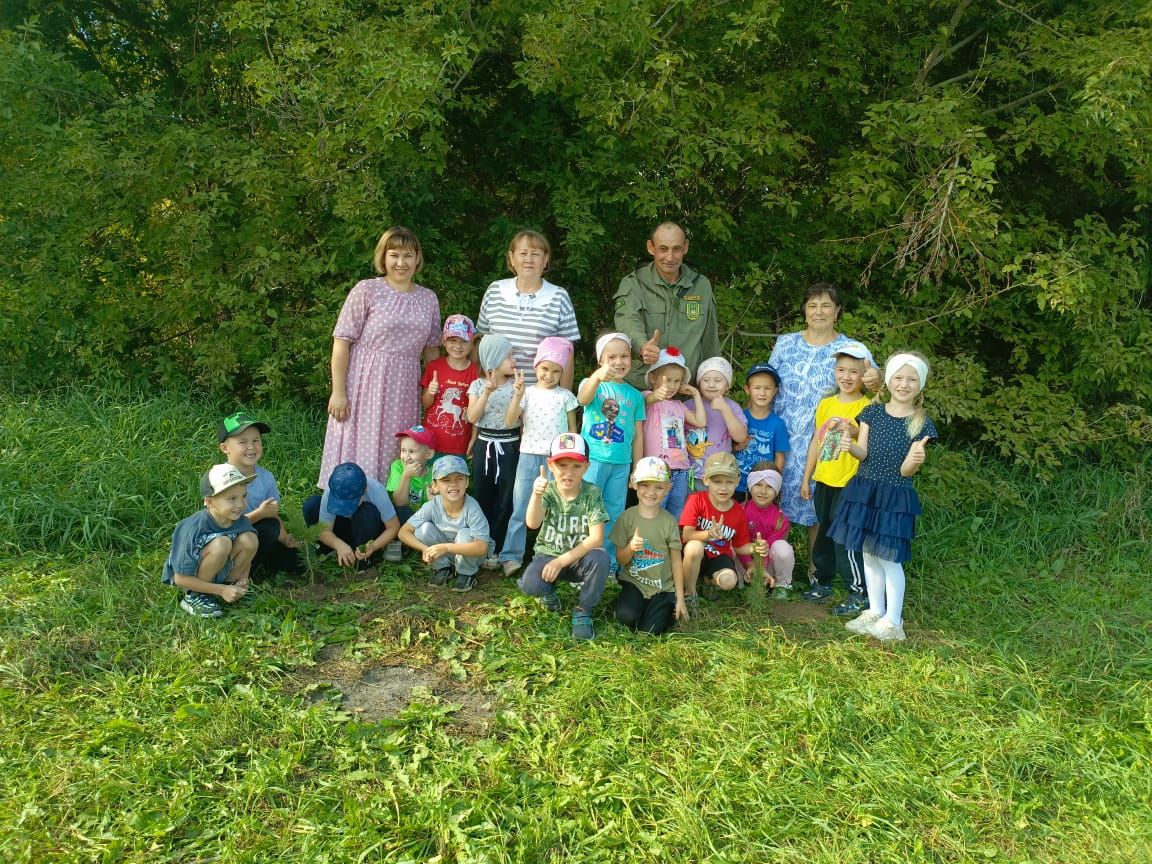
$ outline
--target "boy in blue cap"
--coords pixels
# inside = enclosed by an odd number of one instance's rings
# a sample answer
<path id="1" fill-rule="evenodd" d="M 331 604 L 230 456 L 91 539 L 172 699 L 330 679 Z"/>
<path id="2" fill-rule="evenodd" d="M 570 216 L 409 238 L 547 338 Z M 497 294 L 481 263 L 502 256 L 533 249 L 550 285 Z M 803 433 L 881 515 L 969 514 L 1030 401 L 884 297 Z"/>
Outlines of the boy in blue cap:
<path id="1" fill-rule="evenodd" d="M 400 528 L 399 541 L 421 553 L 423 561 L 432 567 L 432 585 L 445 585 L 455 569 L 454 591 L 465 592 L 471 590 L 476 581 L 476 576 L 487 553 L 489 541 L 489 524 L 480 506 L 467 492 L 469 469 L 466 461 L 461 456 L 445 455 L 433 465 L 433 496 Z"/>
<path id="2" fill-rule="evenodd" d="M 322 545 L 335 552 L 342 567 L 352 567 L 371 558 L 397 536 L 400 525 L 390 496 L 383 483 L 366 476 L 362 468 L 354 463 L 348 462 L 336 466 L 329 477 L 328 488 L 320 495 L 311 495 L 303 505 L 305 523 L 309 525 L 320 524 L 325 528 L 318 538 Z"/>

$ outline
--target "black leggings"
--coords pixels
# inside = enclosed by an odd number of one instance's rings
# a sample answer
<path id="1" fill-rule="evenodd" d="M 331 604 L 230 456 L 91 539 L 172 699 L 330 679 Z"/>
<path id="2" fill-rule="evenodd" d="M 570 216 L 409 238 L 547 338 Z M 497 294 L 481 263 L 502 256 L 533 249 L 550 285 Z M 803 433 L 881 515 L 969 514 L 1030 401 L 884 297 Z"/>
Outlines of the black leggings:
<path id="1" fill-rule="evenodd" d="M 630 582 L 620 581 L 620 592 L 615 605 L 615 612 L 618 622 L 632 629 L 659 635 L 670 629 L 674 621 L 676 598 L 675 592 L 660 592 L 646 599 L 638 588 Z"/>

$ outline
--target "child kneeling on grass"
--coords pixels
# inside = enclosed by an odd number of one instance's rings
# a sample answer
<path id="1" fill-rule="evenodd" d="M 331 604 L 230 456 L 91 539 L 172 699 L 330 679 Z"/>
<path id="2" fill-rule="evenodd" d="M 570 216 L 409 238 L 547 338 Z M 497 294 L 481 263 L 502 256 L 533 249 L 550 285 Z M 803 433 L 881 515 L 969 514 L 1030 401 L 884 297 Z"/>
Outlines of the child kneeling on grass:
<path id="1" fill-rule="evenodd" d="M 533 485 L 525 517 L 526 526 L 538 530 L 534 557 L 517 583 L 525 594 L 534 597 L 548 611 L 560 611 L 560 602 L 553 584 L 558 580 L 581 584 L 578 602 L 572 614 L 572 636 L 578 640 L 588 640 L 594 637 L 590 614 L 602 597 L 609 571 L 609 558 L 604 548 L 604 525 L 609 520 L 599 488 L 582 479 L 588 467 L 587 447 L 580 434 L 569 432 L 556 436 L 550 446 L 548 464 L 555 480 L 548 482 L 543 465 Z"/>
<path id="2" fill-rule="evenodd" d="M 185 591 L 179 607 L 189 614 L 198 617 L 218 617 L 223 614 L 217 597 L 231 604 L 245 595 L 248 589 L 250 569 L 258 547 L 257 535 L 251 521 L 244 515 L 247 504 L 247 486 L 255 478 L 246 476 L 233 465 L 219 464 L 210 469 L 200 480 L 200 491 L 205 508 L 179 522 L 173 532 L 171 550 L 164 566 L 162 581 Z"/>
<path id="3" fill-rule="evenodd" d="M 717 452 L 708 457 L 704 466 L 703 477 L 707 492 L 695 492 L 689 497 L 679 522 L 682 530 L 685 594 L 689 611 L 698 607 L 696 588 L 699 579 L 703 578 L 706 585 L 723 590 L 732 590 L 740 584 L 734 556 L 751 554 L 766 555 L 769 547 L 763 541 L 753 543 L 750 538 L 745 511 L 733 498 L 740 475 L 739 467 L 734 456 L 727 452 Z"/>
<path id="4" fill-rule="evenodd" d="M 453 590 L 463 592 L 471 590 L 476 581 L 476 576 L 487 553 L 489 541 L 489 524 L 478 503 L 466 493 L 470 468 L 461 456 L 445 455 L 433 465 L 433 496 L 400 528 L 399 541 L 421 553 L 423 561 L 432 566 L 431 584 L 439 586 L 445 585 L 455 569 Z"/>
<path id="5" fill-rule="evenodd" d="M 637 462 L 631 478 L 638 500 L 637 505 L 624 511 L 613 527 L 611 536 L 620 570 L 620 590 L 615 609 L 617 620 L 632 629 L 658 635 L 667 631 L 675 620 L 687 620 L 688 616 L 684 595 L 681 543 L 677 520 L 661 506 L 672 485 L 670 468 L 660 457 L 644 457 Z"/>
<path id="6" fill-rule="evenodd" d="M 375 479 L 368 478 L 360 465 L 348 462 L 336 466 L 329 477 L 328 488 L 320 495 L 312 495 L 303 504 L 305 525 L 321 524 L 323 529 L 318 538 L 321 546 L 336 553 L 340 565 L 350 568 L 367 561 L 396 538 L 399 530 L 399 521 L 390 497 L 384 485 Z"/>

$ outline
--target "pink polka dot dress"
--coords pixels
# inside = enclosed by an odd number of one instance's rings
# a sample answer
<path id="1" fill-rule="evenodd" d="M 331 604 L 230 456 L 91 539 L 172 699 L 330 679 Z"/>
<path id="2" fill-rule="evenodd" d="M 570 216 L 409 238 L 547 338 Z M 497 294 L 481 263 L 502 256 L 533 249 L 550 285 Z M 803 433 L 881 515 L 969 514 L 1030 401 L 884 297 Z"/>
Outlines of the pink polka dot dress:
<path id="1" fill-rule="evenodd" d="M 385 482 L 399 449 L 395 433 L 420 422 L 419 382 L 422 349 L 439 345 L 441 322 L 438 298 L 433 291 L 415 284 L 408 293 L 394 290 L 383 277 L 357 282 L 346 299 L 333 332 L 333 337 L 351 342 L 346 387 L 350 414 L 344 422 L 329 417 L 318 486 L 325 489 L 332 469 L 344 462 L 356 462 L 369 477 Z"/>

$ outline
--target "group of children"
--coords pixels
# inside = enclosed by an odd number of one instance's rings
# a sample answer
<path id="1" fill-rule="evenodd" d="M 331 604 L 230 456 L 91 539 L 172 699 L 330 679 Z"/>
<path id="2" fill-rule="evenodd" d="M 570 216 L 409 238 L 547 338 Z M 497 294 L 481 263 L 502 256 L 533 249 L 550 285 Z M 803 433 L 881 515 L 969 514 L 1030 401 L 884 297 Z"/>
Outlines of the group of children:
<path id="1" fill-rule="evenodd" d="M 615 618 L 630 627 L 658 635 L 694 613 L 700 592 L 732 590 L 757 577 L 780 600 L 791 595 L 795 554 L 787 540 L 790 523 L 776 504 L 789 447 L 787 430 L 772 408 L 781 380 L 771 364 L 757 363 L 745 375 L 746 408 L 729 399 L 734 370 L 722 356 L 706 359 L 696 369 L 696 387 L 681 352 L 669 345 L 650 369 L 644 393 L 625 381 L 632 364 L 632 342 L 622 333 L 606 333 L 595 342 L 597 368 L 572 392 L 561 386 L 562 372 L 572 361 L 573 344 L 560 336 L 544 338 L 534 354 L 535 382 L 528 385 L 507 337 L 488 334 L 474 347 L 475 329 L 468 317 L 453 314 L 443 325 L 444 356 L 426 365 L 421 380 L 424 424 L 398 431 L 399 453 L 384 484 L 351 462 L 334 467 L 325 490 L 304 502 L 305 523 L 322 525 L 319 542 L 349 568 L 381 554 L 385 561 L 400 561 L 404 545 L 416 551 L 430 568 L 432 583 L 468 592 L 482 568 L 500 570 L 549 610 L 558 610 L 557 581 L 579 584 L 571 631 L 576 639 L 593 638 L 591 616 L 613 576 L 620 584 Z M 860 392 L 866 352 L 850 344 L 836 357 L 835 391 L 817 407 L 813 441 L 806 458 L 803 496 L 811 483 L 819 519 L 809 600 L 828 596 L 837 570 L 849 584 L 850 630 L 886 640 L 902 639 L 903 570 L 919 505 L 910 479 L 924 460 L 924 442 L 937 434 L 921 405 L 928 364 L 919 355 L 898 354 L 884 370 L 890 401 L 874 404 Z M 298 570 L 297 541 L 282 527 L 275 479 L 258 463 L 268 425 L 237 413 L 220 426 L 220 448 L 227 460 L 201 478 L 205 509 L 177 525 L 163 580 L 186 591 L 180 606 L 193 615 L 214 616 L 245 593 L 253 565 L 288 571 Z M 532 559 L 523 567 L 527 530 L 538 531 Z M 630 487 L 637 503 L 625 509 Z"/>

